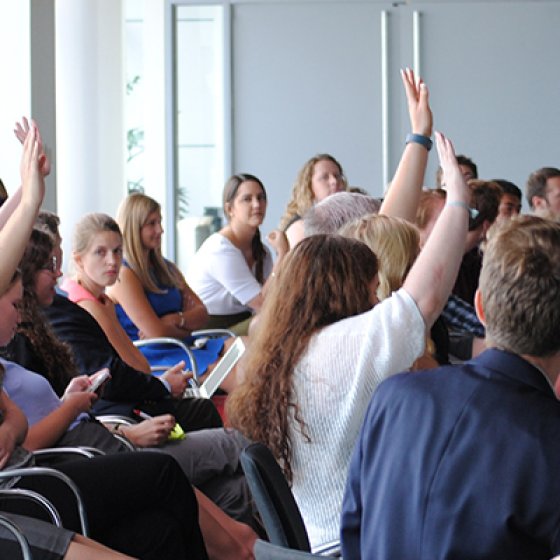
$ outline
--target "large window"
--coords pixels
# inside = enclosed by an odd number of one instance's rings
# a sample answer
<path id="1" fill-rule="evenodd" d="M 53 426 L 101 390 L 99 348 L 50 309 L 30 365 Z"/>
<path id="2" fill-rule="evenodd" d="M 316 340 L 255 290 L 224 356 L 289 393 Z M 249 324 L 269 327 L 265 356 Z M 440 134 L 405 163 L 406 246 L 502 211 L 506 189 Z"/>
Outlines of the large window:
<path id="1" fill-rule="evenodd" d="M 174 12 L 175 40 L 175 58 L 176 158 L 176 214 L 178 222 L 177 256 L 178 264 L 182 269 L 207 235 L 217 227 L 221 210 L 221 198 L 226 172 L 225 58 L 224 51 L 224 7 L 220 5 L 177 5 Z"/>

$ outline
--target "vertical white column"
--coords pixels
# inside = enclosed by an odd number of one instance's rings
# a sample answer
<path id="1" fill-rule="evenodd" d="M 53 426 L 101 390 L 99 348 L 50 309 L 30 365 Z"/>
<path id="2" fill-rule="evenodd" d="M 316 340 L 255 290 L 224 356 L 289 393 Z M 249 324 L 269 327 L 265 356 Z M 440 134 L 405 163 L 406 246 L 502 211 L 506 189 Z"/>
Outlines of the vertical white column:
<path id="1" fill-rule="evenodd" d="M 85 213 L 99 211 L 114 215 L 119 202 L 126 192 L 124 173 L 124 135 L 123 102 L 125 87 L 124 81 L 122 47 L 123 12 L 121 0 L 56 0 L 56 78 L 57 180 L 58 212 L 62 219 L 62 231 L 66 253 L 69 254 L 71 232 L 74 225 Z"/>
<path id="2" fill-rule="evenodd" d="M 144 134 L 145 150 L 144 164 L 145 178 L 144 184 L 146 194 L 157 200 L 162 206 L 166 234 L 164 237 L 165 253 L 174 260 L 174 240 L 175 220 L 173 183 L 174 155 L 174 119 L 172 103 L 172 35 L 171 7 L 169 2 L 145 0 L 144 5 L 144 67 L 143 86 L 145 110 L 144 115 L 145 136 Z"/>
<path id="3" fill-rule="evenodd" d="M 47 154 L 51 161 L 51 172 L 46 181 L 46 192 L 42 207 L 52 211 L 57 211 L 56 190 L 57 176 L 56 143 L 55 60 L 55 0 L 31 0 L 30 7 L 30 53 L 31 75 L 31 115 L 39 125 Z"/>
<path id="4" fill-rule="evenodd" d="M 2 88 L 0 108 L 0 175 L 10 194 L 20 185 L 19 164 L 22 149 L 12 133 L 14 123 L 24 115 L 29 115 L 31 110 L 31 101 L 30 48 L 29 1 L 21 0 L 17 2 L 0 2 L 0 48 L 2 55 Z"/>

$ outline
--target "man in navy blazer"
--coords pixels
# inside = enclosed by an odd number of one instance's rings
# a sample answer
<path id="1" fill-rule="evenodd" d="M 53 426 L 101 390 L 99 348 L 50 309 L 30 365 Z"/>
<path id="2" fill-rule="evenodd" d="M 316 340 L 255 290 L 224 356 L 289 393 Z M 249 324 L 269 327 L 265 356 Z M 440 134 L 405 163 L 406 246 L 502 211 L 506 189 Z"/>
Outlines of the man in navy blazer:
<path id="1" fill-rule="evenodd" d="M 553 391 L 560 371 L 560 224 L 534 217 L 525 216 L 506 224 L 493 234 L 486 249 L 476 305 L 478 315 L 486 327 L 488 350 L 468 363 L 421 372 L 400 374 L 382 383 L 374 394 L 350 465 L 342 517 L 342 550 L 344 559 L 369 558 L 376 560 L 473 560 L 482 559 L 515 560 L 548 560 L 560 551 L 560 404 Z"/>

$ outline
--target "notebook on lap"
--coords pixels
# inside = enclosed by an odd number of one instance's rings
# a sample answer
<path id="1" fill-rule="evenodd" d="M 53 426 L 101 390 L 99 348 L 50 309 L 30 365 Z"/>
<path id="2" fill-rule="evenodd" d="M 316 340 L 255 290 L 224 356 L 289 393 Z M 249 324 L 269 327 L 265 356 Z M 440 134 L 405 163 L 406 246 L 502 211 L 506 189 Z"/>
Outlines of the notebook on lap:
<path id="1" fill-rule="evenodd" d="M 186 389 L 185 388 L 184 397 L 194 397 L 211 398 L 220 385 L 231 371 L 243 354 L 245 350 L 245 346 L 241 337 L 237 337 L 228 350 L 219 361 L 211 372 L 207 376 L 202 385 L 196 386 L 192 386 Z M 196 380 L 192 379 L 191 384 L 199 384 Z"/>

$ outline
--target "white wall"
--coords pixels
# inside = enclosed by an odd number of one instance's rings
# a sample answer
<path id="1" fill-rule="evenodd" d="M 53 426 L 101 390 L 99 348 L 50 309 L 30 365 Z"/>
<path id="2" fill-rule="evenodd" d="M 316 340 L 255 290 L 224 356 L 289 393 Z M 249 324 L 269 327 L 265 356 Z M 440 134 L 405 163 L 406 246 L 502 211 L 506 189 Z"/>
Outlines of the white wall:
<path id="1" fill-rule="evenodd" d="M 235 171 L 251 171 L 261 177 L 268 188 L 270 204 L 264 232 L 276 226 L 288 200 L 290 188 L 299 168 L 312 154 L 327 150 L 341 161 L 350 183 L 365 188 L 376 197 L 383 194 L 381 140 L 381 10 L 388 11 L 389 117 L 389 174 L 394 173 L 409 126 L 398 68 L 413 65 L 413 10 L 420 11 L 420 59 L 424 78 L 430 88 L 436 126 L 451 136 L 458 150 L 477 161 L 482 178 L 507 178 L 522 187 L 529 173 L 542 165 L 560 166 L 557 133 L 560 121 L 557 31 L 560 27 L 560 4 L 556 1 L 426 2 L 414 1 L 396 6 L 388 2 L 362 1 L 239 1 L 233 4 L 233 158 Z M 433 186 L 438 157 L 433 150 L 425 182 Z"/>

